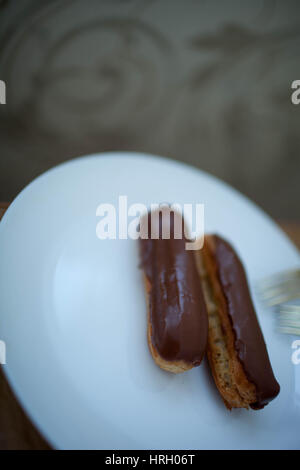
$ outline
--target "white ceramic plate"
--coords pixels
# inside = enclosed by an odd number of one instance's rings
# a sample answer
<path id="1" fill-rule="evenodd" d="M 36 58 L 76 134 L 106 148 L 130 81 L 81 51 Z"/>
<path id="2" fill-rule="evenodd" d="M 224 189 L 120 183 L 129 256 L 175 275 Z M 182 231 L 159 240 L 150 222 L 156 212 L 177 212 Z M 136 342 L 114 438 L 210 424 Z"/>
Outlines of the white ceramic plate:
<path id="1" fill-rule="evenodd" d="M 141 202 L 147 205 L 152 202 L 205 203 L 205 231 L 217 232 L 232 241 L 244 261 L 251 287 L 259 278 L 299 264 L 298 252 L 276 225 L 257 207 L 230 187 L 201 171 L 166 159 L 134 153 L 109 153 L 77 159 L 59 166 L 42 175 L 22 191 L 7 211 L 0 225 L 0 309 L 1 313 L 0 338 L 7 343 L 7 362 L 4 369 L 19 399 L 34 422 L 56 448 L 153 449 L 299 448 L 300 414 L 299 381 L 300 367 L 292 364 L 292 337 L 276 334 L 273 314 L 254 299 L 275 374 L 281 386 L 280 396 L 262 411 L 227 410 L 216 390 L 206 364 L 183 374 L 173 375 L 160 370 L 154 363 L 149 353 L 146 338 L 146 309 L 136 240 L 99 240 L 96 236 L 96 208 L 101 202 L 117 204 L 119 195 L 127 195 L 129 204 Z"/>

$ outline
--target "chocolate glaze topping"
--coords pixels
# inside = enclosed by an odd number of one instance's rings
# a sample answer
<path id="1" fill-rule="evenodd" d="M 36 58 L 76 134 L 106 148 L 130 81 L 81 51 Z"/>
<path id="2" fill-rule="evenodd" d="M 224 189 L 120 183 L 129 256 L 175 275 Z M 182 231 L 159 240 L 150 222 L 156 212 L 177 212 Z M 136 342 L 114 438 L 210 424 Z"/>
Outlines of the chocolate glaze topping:
<path id="1" fill-rule="evenodd" d="M 170 217 L 162 217 L 162 213 L 167 209 L 156 210 L 156 217 L 152 215 L 152 225 L 159 239 L 151 239 L 151 211 L 141 219 L 141 228 L 144 223 L 148 223 L 148 239 L 140 239 L 140 250 L 141 266 L 151 286 L 149 297 L 149 306 L 150 320 L 152 327 L 152 342 L 163 359 L 171 361 L 182 360 L 195 366 L 200 364 L 206 348 L 208 327 L 207 312 L 201 285 L 196 268 L 193 251 L 186 250 L 185 244 L 187 240 L 184 234 L 184 222 L 179 212 L 171 212 Z M 175 220 L 182 228 L 182 235 L 180 239 L 175 239 Z M 163 239 L 163 227 L 170 229 L 170 239 Z"/>
<path id="2" fill-rule="evenodd" d="M 235 346 L 239 359 L 242 364 L 248 380 L 256 386 L 257 396 L 257 402 L 252 404 L 250 408 L 257 409 L 262 408 L 278 395 L 280 387 L 274 376 L 263 337 L 252 302 L 244 269 L 240 260 L 230 244 L 215 234 L 214 238 L 215 244 L 215 257 L 218 269 L 218 275 L 226 301 L 229 314 L 235 334 Z"/>

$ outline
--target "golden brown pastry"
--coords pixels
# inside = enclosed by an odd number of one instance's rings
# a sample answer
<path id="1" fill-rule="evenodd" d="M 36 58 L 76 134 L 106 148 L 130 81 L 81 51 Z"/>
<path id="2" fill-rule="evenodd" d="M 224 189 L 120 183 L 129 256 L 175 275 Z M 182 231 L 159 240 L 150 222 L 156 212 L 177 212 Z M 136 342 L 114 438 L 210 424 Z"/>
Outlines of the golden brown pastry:
<path id="1" fill-rule="evenodd" d="M 274 376 L 263 337 L 252 302 L 244 269 L 239 258 L 230 244 L 217 235 L 210 235 L 205 237 L 204 248 L 195 253 L 198 272 L 201 278 L 207 307 L 209 324 L 207 354 L 211 370 L 217 387 L 227 408 L 249 408 L 258 409 L 262 408 L 278 395 L 280 388 Z"/>
<path id="2" fill-rule="evenodd" d="M 140 239 L 140 252 L 141 266 L 143 270 L 148 314 L 148 327 L 147 332 L 150 351 L 157 365 L 170 372 L 177 373 L 185 371 L 195 366 L 200 365 L 206 349 L 208 324 L 207 313 L 200 280 L 197 272 L 194 254 L 186 249 L 186 239 L 183 232 L 181 239 L 176 239 L 174 227 L 181 225 L 184 233 L 184 222 L 179 212 L 170 212 L 166 207 L 156 212 L 152 219 L 150 212 L 141 219 L 141 226 L 148 223 L 148 239 Z M 151 239 L 151 223 L 157 234 L 157 239 Z M 169 231 L 169 239 L 163 239 L 163 228 Z"/>

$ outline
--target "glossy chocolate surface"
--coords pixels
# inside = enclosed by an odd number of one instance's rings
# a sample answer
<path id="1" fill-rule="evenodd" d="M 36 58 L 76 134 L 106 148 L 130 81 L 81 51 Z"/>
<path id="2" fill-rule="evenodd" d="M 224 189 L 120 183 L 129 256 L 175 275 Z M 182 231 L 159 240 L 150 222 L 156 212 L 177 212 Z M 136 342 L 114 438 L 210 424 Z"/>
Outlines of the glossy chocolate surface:
<path id="1" fill-rule="evenodd" d="M 280 390 L 280 387 L 275 378 L 272 369 L 264 340 L 256 315 L 250 294 L 245 271 L 239 258 L 228 242 L 216 235 L 214 236 L 215 252 L 215 258 L 217 265 L 219 278 L 226 301 L 229 314 L 235 334 L 235 346 L 239 359 L 242 364 L 248 380 L 256 386 L 257 396 L 257 402 L 250 406 L 255 409 L 263 408 L 266 404 L 277 396 Z"/>
<path id="2" fill-rule="evenodd" d="M 182 360 L 195 366 L 200 364 L 206 348 L 208 327 L 207 311 L 200 281 L 195 265 L 194 252 L 186 249 L 186 239 L 183 231 L 181 239 L 176 239 L 174 228 L 177 222 L 183 228 L 183 220 L 180 214 L 172 212 L 165 220 L 161 213 L 156 212 L 156 217 L 152 218 L 152 229 L 156 231 L 158 239 L 140 239 L 140 250 L 141 266 L 151 286 L 149 297 L 149 311 L 152 328 L 152 342 L 159 353 L 165 360 L 173 361 Z M 141 219 L 141 225 L 148 222 L 148 235 L 151 235 L 151 216 L 150 212 Z M 163 228 L 170 228 L 170 239 L 163 239 Z"/>

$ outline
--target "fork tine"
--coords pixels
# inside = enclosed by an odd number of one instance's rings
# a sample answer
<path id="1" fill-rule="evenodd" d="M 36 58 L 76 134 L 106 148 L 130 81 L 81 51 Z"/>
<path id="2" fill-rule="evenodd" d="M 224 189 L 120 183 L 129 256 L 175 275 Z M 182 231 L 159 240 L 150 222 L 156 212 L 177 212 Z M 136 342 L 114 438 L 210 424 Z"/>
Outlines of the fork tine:
<path id="1" fill-rule="evenodd" d="M 287 301 L 298 299 L 300 295 L 298 288 L 297 290 L 293 290 L 284 292 L 277 292 L 275 295 L 271 296 L 262 296 L 262 299 L 266 305 L 271 307 L 274 306 L 282 304 L 284 302 L 289 302 Z"/>
<path id="2" fill-rule="evenodd" d="M 284 313 L 299 314 L 300 316 L 300 305 L 296 305 L 282 304 L 279 308 L 279 313 Z"/>
<path id="3" fill-rule="evenodd" d="M 280 332 L 285 334 L 300 335 L 300 305 L 290 305 L 284 304 L 279 306 L 278 326 L 277 330 Z"/>
<path id="4" fill-rule="evenodd" d="M 294 270 L 282 274 L 271 277 L 257 285 L 257 289 L 258 293 L 262 299 L 268 306 L 272 306 L 277 305 L 290 300 L 295 299 L 300 297 L 300 277 L 299 277 L 300 270 Z M 271 279 L 276 279 L 276 283 L 271 283 Z"/>
<path id="5" fill-rule="evenodd" d="M 300 336 L 300 327 L 298 328 L 282 326 L 279 326 L 277 329 L 278 332 L 285 334 Z"/>
<path id="6" fill-rule="evenodd" d="M 295 268 L 297 269 L 292 269 L 281 272 L 274 275 L 269 276 L 261 280 L 259 283 L 262 289 L 267 289 L 268 287 L 272 287 L 276 284 L 281 284 L 281 283 L 291 279 L 299 279 L 300 281 L 300 268 Z"/>

